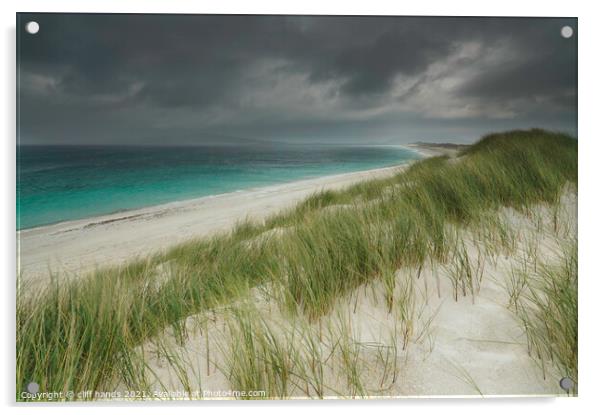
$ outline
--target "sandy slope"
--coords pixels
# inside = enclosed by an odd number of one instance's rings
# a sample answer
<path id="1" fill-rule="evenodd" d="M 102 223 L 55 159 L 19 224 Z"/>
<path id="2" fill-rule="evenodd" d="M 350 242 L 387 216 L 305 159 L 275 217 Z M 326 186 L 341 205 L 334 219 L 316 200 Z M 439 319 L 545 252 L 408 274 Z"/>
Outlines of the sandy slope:
<path id="1" fill-rule="evenodd" d="M 248 218 L 259 220 L 292 206 L 315 192 L 328 189 L 340 189 L 367 179 L 389 177 L 403 167 L 391 167 L 299 181 L 226 194 L 167 204 L 92 218 L 67 222 L 25 230 L 18 232 L 18 269 L 26 283 L 48 279 L 49 271 L 73 274 L 91 270 L 96 266 L 117 264 L 137 256 L 144 256 L 192 238 L 208 236 L 217 232 L 227 230 L 238 221 Z"/>
<path id="2" fill-rule="evenodd" d="M 446 265 L 423 269 L 420 279 L 416 279 L 416 270 L 399 270 L 396 279 L 398 288 L 413 280 L 415 309 L 410 337 L 405 349 L 398 314 L 388 311 L 384 299 L 384 289 L 380 281 L 364 286 L 339 301 L 332 313 L 322 318 L 320 323 L 306 323 L 302 328 L 279 311 L 277 300 L 270 295 L 268 287 L 263 294 L 258 289 L 252 302 L 258 314 L 285 342 L 293 329 L 312 339 L 321 338 L 320 347 L 323 359 L 325 396 L 349 396 L 350 388 L 341 362 L 340 341 L 346 337 L 357 352 L 357 366 L 366 391 L 371 396 L 509 395 L 552 396 L 564 394 L 558 385 L 558 376 L 547 361 L 545 375 L 539 362 L 529 355 L 522 327 L 508 305 L 507 279 L 511 268 L 520 262 L 522 253 L 535 236 L 540 247 L 541 261 L 548 263 L 556 260 L 557 242 L 551 232 L 538 232 L 529 218 L 512 211 L 504 211 L 505 219 L 519 235 L 516 252 L 508 257 L 488 258 L 484 264 L 482 284 L 477 296 L 461 296 L 455 301 Z M 260 219 L 294 204 L 316 191 L 323 189 L 338 189 L 369 178 L 391 176 L 397 168 L 389 168 L 304 181 L 160 206 L 96 218 L 53 225 L 20 232 L 21 269 L 27 282 L 46 279 L 48 268 L 73 272 L 92 269 L 96 264 L 118 263 L 137 255 L 144 255 L 167 247 L 177 242 L 225 230 L 246 217 Z M 170 330 L 145 344 L 141 354 L 149 369 L 151 388 L 164 398 L 166 391 L 184 391 L 183 379 L 193 390 L 215 391 L 231 391 L 227 364 L 230 317 L 226 309 L 187 318 L 188 335 L 183 343 L 176 341 Z M 570 235 L 576 233 L 576 196 L 568 193 L 563 200 L 564 220 L 571 228 L 565 231 Z M 289 393 L 293 397 L 316 396 L 300 377 L 293 381 Z M 467 235 L 466 240 L 472 264 L 479 261 L 479 250 Z M 306 352 L 302 336 L 291 343 L 302 354 Z M 129 387 L 117 384 L 107 388 L 108 394 L 117 391 L 124 393 Z M 338 328 L 347 324 L 350 330 L 344 335 Z M 157 350 L 157 340 L 168 349 Z M 306 368 L 312 366 L 301 358 L 301 364 Z M 543 210 L 544 222 L 550 222 Z M 382 362 L 385 355 L 388 365 Z"/>
<path id="3" fill-rule="evenodd" d="M 350 392 L 337 346 L 345 337 L 337 328 L 342 322 L 351 328 L 345 333 L 358 352 L 357 363 L 366 392 L 371 396 L 394 397 L 423 396 L 552 396 L 565 395 L 558 385 L 560 375 L 549 360 L 542 370 L 542 361 L 529 355 L 523 328 L 509 305 L 508 280 L 512 268 L 520 265 L 530 244 L 537 243 L 539 247 L 538 259 L 543 263 L 552 264 L 559 261 L 559 243 L 576 235 L 576 194 L 567 192 L 562 201 L 561 222 L 564 228 L 557 233 L 551 230 L 551 213 L 545 207 L 540 210 L 543 227 L 537 227 L 535 219 L 506 208 L 500 213 L 516 235 L 516 249 L 508 257 L 504 253 L 494 256 L 485 255 L 470 233 L 463 236 L 472 266 L 484 259 L 482 284 L 474 297 L 460 294 L 456 302 L 449 277 L 449 264 L 424 268 L 418 280 L 416 269 L 399 270 L 396 277 L 397 291 L 410 280 L 413 285 L 414 308 L 411 333 L 405 350 L 399 316 L 389 312 L 384 300 L 384 288 L 379 280 L 361 287 L 345 298 L 341 298 L 333 311 L 319 322 L 300 325 L 279 312 L 277 298 L 270 297 L 269 288 L 251 299 L 253 306 L 252 318 L 261 319 L 288 345 L 303 355 L 306 351 L 304 337 L 320 339 L 326 397 L 350 396 Z M 228 305 L 222 309 L 187 319 L 188 335 L 183 344 L 175 341 L 170 328 L 164 335 L 144 345 L 144 359 L 156 377 L 150 387 L 160 396 L 168 391 L 184 391 L 182 379 L 187 379 L 192 389 L 216 392 L 233 389 L 227 377 L 229 369 L 224 357 L 229 355 L 228 314 Z M 302 398 L 315 395 L 300 375 L 298 380 L 293 379 L 289 396 Z M 394 348 L 397 353 L 388 355 L 389 362 L 395 361 L 395 377 L 392 366 L 383 365 L 383 356 Z M 312 365 L 304 358 L 292 373 Z M 180 366 L 168 363 L 167 355 L 179 357 Z M 156 340 L 167 347 L 161 351 L 157 351 Z M 122 392 L 128 389 L 121 384 L 115 389 Z"/>

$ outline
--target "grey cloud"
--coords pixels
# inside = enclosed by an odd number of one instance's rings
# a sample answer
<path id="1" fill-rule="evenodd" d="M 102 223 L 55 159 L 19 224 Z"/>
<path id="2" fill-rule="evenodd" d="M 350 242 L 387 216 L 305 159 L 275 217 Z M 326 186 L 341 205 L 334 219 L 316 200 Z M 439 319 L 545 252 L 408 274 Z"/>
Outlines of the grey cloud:
<path id="1" fill-rule="evenodd" d="M 576 19 L 542 19 L 531 25 L 525 18 L 517 29 L 518 33 L 509 30 L 502 39 L 512 39 L 517 55 L 512 57 L 493 68 L 489 68 L 461 87 L 457 92 L 462 96 L 473 96 L 499 100 L 524 98 L 547 97 L 562 105 L 568 105 L 574 108 L 576 96 L 577 62 L 577 35 L 570 39 L 564 39 L 559 35 L 561 26 L 568 24 L 576 28 Z M 489 51 L 494 52 L 493 48 Z"/>
<path id="2" fill-rule="evenodd" d="M 444 62 L 468 42 L 480 42 L 488 53 L 496 53 L 498 43 L 510 44 L 513 52 L 504 65 L 478 71 L 452 91 L 459 101 L 510 104 L 518 100 L 538 99 L 538 106 L 522 113 L 516 123 L 546 122 L 553 118 L 547 111 L 554 111 L 556 119 L 567 120 L 563 128 L 573 128 L 576 117 L 576 41 L 559 38 L 561 25 L 570 24 L 576 29 L 576 19 L 505 19 L 400 17 L 150 15 L 19 14 L 19 58 L 21 79 L 45 78 L 52 86 L 42 92 L 30 85 L 22 85 L 20 96 L 22 140 L 35 142 L 161 142 L 165 134 L 160 125 L 180 126 L 170 134 L 184 142 L 205 140 L 200 135 L 238 134 L 247 137 L 285 139 L 289 136 L 309 140 L 319 137 L 336 139 L 393 136 L 393 127 L 423 126 L 426 134 L 434 120 L 413 111 L 396 109 L 396 103 L 410 105 L 413 93 L 431 82 L 424 74 L 431 65 Z M 290 105 L 271 101 L 270 86 L 280 79 L 298 75 L 304 79 L 307 87 L 289 91 Z M 295 102 L 313 86 L 324 95 L 312 105 L 313 116 L 296 112 Z M 396 79 L 415 79 L 413 91 L 393 100 L 392 93 Z M 479 60 L 466 60 L 451 66 L 440 76 L 452 76 L 464 67 L 479 67 Z M 40 22 L 40 34 L 29 36 L 21 28 L 29 19 Z M 281 62 L 272 72 L 254 73 L 262 62 Z M 384 115 L 352 119 L 359 109 Z M 463 121 L 476 132 L 483 121 L 468 118 Z M 262 102 L 249 101 L 258 88 L 262 90 Z M 227 114 L 235 114 L 221 122 Z"/>

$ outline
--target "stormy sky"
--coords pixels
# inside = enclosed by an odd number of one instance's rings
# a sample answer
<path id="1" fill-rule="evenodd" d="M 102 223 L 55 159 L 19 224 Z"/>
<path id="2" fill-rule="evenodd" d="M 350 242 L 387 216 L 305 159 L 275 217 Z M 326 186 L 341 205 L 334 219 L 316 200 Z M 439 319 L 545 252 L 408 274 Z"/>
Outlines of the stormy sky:
<path id="1" fill-rule="evenodd" d="M 539 18 L 495 18 L 158 15 L 22 14 L 18 15 L 19 137 L 21 144 L 182 144 L 280 142 L 391 144 L 424 141 L 472 142 L 484 133 L 514 128 L 541 127 L 576 134 L 577 110 L 577 19 Z M 24 31 L 25 23 L 33 19 L 40 24 L 40 31 L 33 36 Z M 571 25 L 575 34 L 568 40 L 559 34 L 564 25 Z"/>

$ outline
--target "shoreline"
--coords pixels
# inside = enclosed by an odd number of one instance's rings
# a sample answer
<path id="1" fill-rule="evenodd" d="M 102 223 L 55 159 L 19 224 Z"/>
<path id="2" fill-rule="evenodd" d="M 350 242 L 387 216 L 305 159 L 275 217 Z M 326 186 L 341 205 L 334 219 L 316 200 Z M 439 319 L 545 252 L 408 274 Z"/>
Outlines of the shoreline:
<path id="1" fill-rule="evenodd" d="M 156 209 L 167 208 L 171 205 L 192 203 L 193 202 L 211 198 L 220 197 L 236 193 L 255 191 L 271 187 L 284 186 L 294 183 L 315 180 L 330 177 L 336 177 L 365 172 L 376 171 L 384 169 L 399 167 L 415 161 L 435 155 L 444 153 L 444 149 L 434 151 L 423 148 L 419 145 L 410 144 L 406 145 L 395 145 L 391 144 L 385 146 L 405 149 L 417 154 L 422 158 L 406 160 L 402 164 L 398 164 L 364 170 L 360 170 L 309 177 L 303 177 L 289 181 L 272 183 L 241 189 L 183 199 L 131 208 L 120 209 L 115 211 L 88 216 L 80 218 L 61 220 L 54 222 L 27 227 L 16 230 L 18 237 L 20 233 L 45 228 L 66 224 L 84 223 L 105 218 L 110 218 L 131 213 L 137 216 L 136 212 Z"/>
<path id="2" fill-rule="evenodd" d="M 419 154 L 424 158 L 440 156 L 448 156 L 452 157 L 456 155 L 463 148 L 467 147 L 467 145 L 461 145 L 439 144 L 435 143 L 431 144 L 423 143 L 412 143 L 405 145 L 405 148 L 414 151 Z"/>
<path id="3" fill-rule="evenodd" d="M 242 219 L 262 220 L 285 209 L 292 207 L 313 193 L 325 190 L 338 190 L 366 180 L 389 177 L 409 166 L 414 160 L 403 164 L 387 167 L 299 180 L 163 204 L 30 228 L 17 230 L 17 245 L 18 249 L 17 270 L 24 283 L 38 282 L 49 279 L 51 272 L 70 275 L 88 273 L 96 268 L 121 264 L 129 260 L 158 253 L 184 241 L 211 236 L 228 230 Z"/>
<path id="4" fill-rule="evenodd" d="M 306 178 L 296 180 L 253 187 L 226 192 L 173 201 L 128 209 L 122 209 L 108 213 L 90 216 L 83 218 L 65 220 L 19 229 L 17 229 L 17 235 L 40 230 L 49 229 L 55 227 L 71 226 L 75 227 L 79 225 L 88 226 L 93 226 L 107 222 L 111 222 L 152 213 L 156 211 L 161 211 L 172 208 L 184 207 L 217 198 L 230 196 L 236 194 L 278 190 L 275 188 L 284 187 L 294 184 L 308 183 L 324 179 L 344 179 L 348 176 L 366 173 L 372 173 L 379 174 L 382 170 L 402 168 L 411 163 L 418 160 L 409 160 L 408 162 L 392 166 L 382 167 L 371 169 Z M 424 158 L 430 157 L 428 153 L 415 150 Z"/>

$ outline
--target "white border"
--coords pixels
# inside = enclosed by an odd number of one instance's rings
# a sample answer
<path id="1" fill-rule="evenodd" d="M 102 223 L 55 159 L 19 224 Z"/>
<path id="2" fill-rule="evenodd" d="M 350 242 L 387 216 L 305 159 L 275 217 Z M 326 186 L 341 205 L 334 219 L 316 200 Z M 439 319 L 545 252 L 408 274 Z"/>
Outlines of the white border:
<path id="1" fill-rule="evenodd" d="M 600 74 L 601 62 L 599 50 L 601 39 L 602 16 L 594 2 L 558 1 L 527 2 L 523 0 L 500 0 L 493 2 L 458 0 L 450 1 L 388 2 L 377 0 L 349 2 L 345 1 L 306 0 L 293 3 L 260 0 L 220 2 L 216 1 L 154 0 L 54 1 L 24 1 L 0 3 L 3 34 L 1 75 L 3 98 L 0 102 L 3 132 L 1 179 L 2 193 L 2 234 L 0 254 L 3 272 L 2 307 L 2 367 L 0 385 L 3 406 L 9 406 L 8 413 L 20 411 L 14 404 L 15 327 L 14 322 L 15 239 L 15 12 L 98 12 L 276 14 L 364 14 L 502 16 L 567 16 L 579 18 L 579 201 L 580 297 L 579 302 L 580 348 L 579 399 L 494 399 L 486 400 L 428 399 L 389 401 L 268 402 L 223 402 L 179 403 L 177 411 L 193 412 L 238 410 L 253 413 L 274 413 L 301 414 L 310 411 L 342 411 L 354 413 L 364 413 L 371 410 L 418 411 L 422 414 L 506 414 L 518 411 L 545 411 L 546 415 L 576 413 L 599 407 L 598 394 L 600 368 L 600 294 L 602 290 L 602 277 L 596 260 L 600 255 L 600 202 L 602 173 L 599 168 L 602 163 L 601 131 L 598 112 L 601 106 Z M 150 414 L 165 414 L 167 404 L 149 403 L 128 408 Z M 83 406 L 47 405 L 38 409 L 52 413 L 81 413 Z M 106 405 L 94 406 L 84 405 L 86 412 L 104 413 L 111 409 Z"/>

